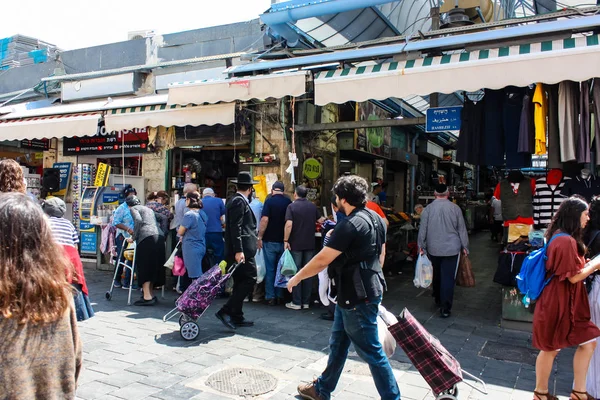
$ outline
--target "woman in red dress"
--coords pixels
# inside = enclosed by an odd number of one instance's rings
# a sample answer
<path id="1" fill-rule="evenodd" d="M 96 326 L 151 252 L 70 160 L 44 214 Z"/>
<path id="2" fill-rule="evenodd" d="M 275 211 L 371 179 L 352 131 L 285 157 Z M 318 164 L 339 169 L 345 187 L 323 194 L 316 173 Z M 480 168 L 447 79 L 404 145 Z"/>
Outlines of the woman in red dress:
<path id="1" fill-rule="evenodd" d="M 552 279 L 542 293 L 536 304 L 533 325 L 533 346 L 540 349 L 536 364 L 536 388 L 534 392 L 534 400 L 558 400 L 557 397 L 548 393 L 548 382 L 555 357 L 561 349 L 578 345 L 574 358 L 574 382 L 571 399 L 587 400 L 593 398 L 586 393 L 586 375 L 596 344 L 595 338 L 600 337 L 600 330 L 590 320 L 590 308 L 587 294 L 583 281 L 600 267 L 600 257 L 586 263 L 584 256 L 586 250 L 582 240 L 583 230 L 590 219 L 588 205 L 580 196 L 575 196 L 563 201 L 546 232 L 548 242 L 556 233 L 565 233 L 569 235 L 558 237 L 548 246 L 546 268 Z"/>

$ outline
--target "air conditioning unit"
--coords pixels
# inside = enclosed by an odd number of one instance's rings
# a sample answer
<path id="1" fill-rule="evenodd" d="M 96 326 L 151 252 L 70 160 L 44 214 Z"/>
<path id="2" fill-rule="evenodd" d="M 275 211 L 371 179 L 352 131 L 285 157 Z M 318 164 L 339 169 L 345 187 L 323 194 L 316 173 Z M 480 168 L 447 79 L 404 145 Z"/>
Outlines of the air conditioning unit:
<path id="1" fill-rule="evenodd" d="M 152 37 L 156 34 L 154 30 L 141 30 L 139 31 L 134 31 L 128 32 L 128 40 L 132 40 L 143 39 L 147 38 Z"/>

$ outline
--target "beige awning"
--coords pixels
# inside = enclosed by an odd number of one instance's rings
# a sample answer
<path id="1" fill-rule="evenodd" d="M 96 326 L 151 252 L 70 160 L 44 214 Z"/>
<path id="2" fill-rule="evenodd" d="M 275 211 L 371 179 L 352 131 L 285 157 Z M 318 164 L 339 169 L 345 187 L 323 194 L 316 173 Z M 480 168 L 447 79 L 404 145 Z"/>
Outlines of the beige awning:
<path id="1" fill-rule="evenodd" d="M 277 73 L 268 75 L 206 81 L 185 82 L 172 84 L 169 88 L 167 104 L 199 104 L 224 102 L 245 101 L 252 99 L 264 100 L 268 98 L 281 98 L 287 96 L 300 96 L 306 93 L 307 71 L 288 73 Z"/>
<path id="2" fill-rule="evenodd" d="M 235 103 L 225 103 L 221 104 L 196 106 L 162 105 L 115 109 L 108 111 L 104 118 L 107 131 L 117 131 L 128 129 L 163 126 L 167 127 L 174 126 L 187 126 L 214 125 L 218 124 L 229 125 L 234 123 L 235 113 Z"/>
<path id="3" fill-rule="evenodd" d="M 483 88 L 500 89 L 510 85 L 523 86 L 538 82 L 552 84 L 565 80 L 582 81 L 600 76 L 598 68 L 600 64 L 600 42 L 598 34 L 567 39 L 480 50 L 405 61 L 366 65 L 350 68 L 318 72 L 315 77 L 315 104 L 324 105 L 331 103 L 339 104 L 350 101 L 384 100 L 391 97 L 400 98 L 416 95 L 428 95 L 432 93 L 450 93 L 460 91 L 475 91 Z"/>
<path id="4" fill-rule="evenodd" d="M 102 113 L 87 113 L 85 114 L 65 114 L 40 117 L 0 120 L 0 141 L 34 139 L 44 139 L 78 136 L 92 136 L 96 134 L 98 129 L 98 123 Z"/>

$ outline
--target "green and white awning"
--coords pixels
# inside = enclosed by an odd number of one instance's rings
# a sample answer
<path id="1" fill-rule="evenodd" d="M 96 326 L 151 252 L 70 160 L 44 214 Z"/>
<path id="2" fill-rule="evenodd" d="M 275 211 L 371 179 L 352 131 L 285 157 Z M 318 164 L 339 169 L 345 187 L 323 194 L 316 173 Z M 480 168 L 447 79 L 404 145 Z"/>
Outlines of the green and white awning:
<path id="1" fill-rule="evenodd" d="M 475 91 L 483 88 L 498 89 L 511 85 L 524 86 L 538 82 L 553 84 L 565 80 L 581 81 L 600 76 L 600 47 L 598 34 L 573 38 L 474 51 L 419 59 L 319 72 L 315 77 L 315 103 L 322 106 L 331 103 L 339 104 L 350 101 L 382 100 L 393 97 L 400 98 L 412 95 L 427 95 L 431 93 L 450 93 L 458 91 Z"/>
<path id="2" fill-rule="evenodd" d="M 219 124 L 228 125 L 234 123 L 235 113 L 235 103 L 224 103 L 220 104 L 195 106 L 167 105 L 165 104 L 114 109 L 107 111 L 104 118 L 107 131 L 117 131 L 128 129 L 163 126 L 167 127 L 174 126 L 187 126 L 214 125 Z"/>

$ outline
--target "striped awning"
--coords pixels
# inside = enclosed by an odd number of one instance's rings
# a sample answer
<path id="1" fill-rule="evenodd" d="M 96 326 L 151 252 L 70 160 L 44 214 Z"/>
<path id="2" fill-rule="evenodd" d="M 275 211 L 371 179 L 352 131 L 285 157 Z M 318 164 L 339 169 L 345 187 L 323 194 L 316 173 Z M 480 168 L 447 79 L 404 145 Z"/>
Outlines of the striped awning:
<path id="1" fill-rule="evenodd" d="M 222 124 L 225 125 L 233 124 L 235 116 L 235 103 L 224 103 L 220 104 L 196 106 L 166 105 L 167 104 L 115 109 L 107 111 L 104 117 L 107 131 L 117 131 L 128 129 L 163 126 L 167 127 L 174 126 L 180 127 L 188 125 L 193 126 Z"/>
<path id="2" fill-rule="evenodd" d="M 224 102 L 245 101 L 252 99 L 264 100 L 268 98 L 281 98 L 287 96 L 300 96 L 306 93 L 307 71 L 288 73 L 276 73 L 267 75 L 237 78 L 215 80 L 174 83 L 169 86 L 168 99 L 167 104 L 199 104 Z"/>
<path id="3" fill-rule="evenodd" d="M 45 116 L 26 118 L 0 120 L 0 141 L 52 138 L 57 138 L 77 136 L 92 136 L 96 134 L 98 129 L 98 123 L 102 114 L 98 112 L 92 113 L 68 114 Z"/>
<path id="4" fill-rule="evenodd" d="M 450 93 L 458 91 L 475 91 L 483 88 L 498 89 L 511 85 L 524 86 L 538 82 L 553 84 L 565 80 L 581 81 L 600 76 L 600 48 L 598 34 L 567 39 L 480 50 L 420 59 L 371 65 L 364 65 L 353 68 L 324 71 L 315 75 L 315 103 L 322 106 L 331 103 L 340 104 L 349 101 L 383 100 L 394 97 L 400 98 L 412 95 L 427 95 L 431 93 Z"/>

